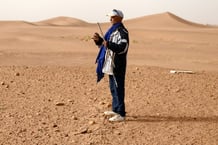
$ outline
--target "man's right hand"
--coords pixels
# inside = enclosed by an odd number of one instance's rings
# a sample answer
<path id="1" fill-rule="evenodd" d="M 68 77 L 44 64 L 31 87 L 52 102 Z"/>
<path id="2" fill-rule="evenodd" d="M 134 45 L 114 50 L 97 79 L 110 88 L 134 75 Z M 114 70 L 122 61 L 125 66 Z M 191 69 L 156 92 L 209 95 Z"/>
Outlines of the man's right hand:
<path id="1" fill-rule="evenodd" d="M 94 41 L 96 45 L 102 45 L 103 39 L 97 32 L 95 33 L 94 34 L 92 38 Z"/>
<path id="2" fill-rule="evenodd" d="M 92 38 L 94 41 L 98 41 L 100 39 L 100 35 L 96 32 L 96 34 L 95 32 Z"/>

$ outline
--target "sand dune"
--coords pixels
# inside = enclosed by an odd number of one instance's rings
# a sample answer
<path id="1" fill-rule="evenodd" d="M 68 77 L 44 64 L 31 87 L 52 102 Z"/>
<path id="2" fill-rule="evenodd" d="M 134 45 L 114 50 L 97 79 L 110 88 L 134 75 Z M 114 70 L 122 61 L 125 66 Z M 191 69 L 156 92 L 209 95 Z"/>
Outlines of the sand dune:
<path id="1" fill-rule="evenodd" d="M 35 24 L 31 22 L 23 21 L 0 21 L 0 26 L 3 27 L 18 27 L 23 26 L 21 27 L 35 26 Z"/>
<path id="2" fill-rule="evenodd" d="M 125 20 L 125 22 L 131 29 L 132 27 L 139 28 L 218 28 L 218 27 L 210 25 L 206 25 L 186 20 L 169 12 L 164 12 L 166 13 L 155 14 L 136 18 Z M 71 26 L 86 27 L 96 25 L 93 23 L 89 23 L 83 20 L 75 18 L 62 16 L 58 16 L 60 17 L 56 17 L 44 20 L 37 22 L 17 21 L 0 21 L 0 25 L 3 26 L 26 26 L 30 25 L 47 26 Z M 102 24 L 107 26 L 111 24 L 106 22 Z"/>
<path id="3" fill-rule="evenodd" d="M 192 22 L 184 19 L 169 12 L 164 12 L 166 13 L 155 14 L 136 18 L 125 20 L 125 24 L 126 24 L 131 28 L 180 28 L 218 28 L 218 27 L 214 26 L 201 24 Z M 56 17 L 44 20 L 37 22 L 17 21 L 0 21 L 0 26 L 70 26 L 75 27 L 73 26 L 83 27 L 87 27 L 95 25 L 94 23 L 89 23 L 83 20 L 75 18 L 62 16 L 58 16 L 60 17 Z M 108 22 L 102 24 L 107 26 L 105 27 L 107 27 L 111 24 Z"/>
<path id="4" fill-rule="evenodd" d="M 141 17 L 129 20 L 126 21 L 127 24 L 131 26 L 129 27 L 142 28 L 200 28 L 207 28 L 211 27 L 206 25 L 200 24 L 199 24 L 186 20 L 173 14 L 169 12 L 167 12 L 163 13 L 157 14 Z"/>
<path id="5" fill-rule="evenodd" d="M 50 18 L 52 19 L 45 20 L 38 22 L 37 22 L 34 24 L 41 25 L 56 26 L 84 26 L 88 25 L 88 23 L 82 20 L 74 18 L 61 16 L 60 17 Z"/>

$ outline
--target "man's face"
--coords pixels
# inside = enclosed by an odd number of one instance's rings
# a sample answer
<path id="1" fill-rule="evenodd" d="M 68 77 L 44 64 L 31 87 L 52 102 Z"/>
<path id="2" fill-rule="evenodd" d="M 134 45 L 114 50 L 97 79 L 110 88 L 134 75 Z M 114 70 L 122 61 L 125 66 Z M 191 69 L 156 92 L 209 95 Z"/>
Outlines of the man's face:
<path id="1" fill-rule="evenodd" d="M 111 16 L 110 19 L 111 23 L 114 24 L 122 21 L 122 18 L 118 16 Z"/>

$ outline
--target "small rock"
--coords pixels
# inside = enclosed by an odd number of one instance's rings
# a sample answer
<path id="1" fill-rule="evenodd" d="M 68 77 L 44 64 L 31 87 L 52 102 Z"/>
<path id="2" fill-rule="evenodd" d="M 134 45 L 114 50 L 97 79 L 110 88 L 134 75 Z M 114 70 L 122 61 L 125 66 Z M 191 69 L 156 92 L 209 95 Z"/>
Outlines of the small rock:
<path id="1" fill-rule="evenodd" d="M 179 88 L 177 89 L 175 89 L 174 92 L 177 93 L 181 91 Z"/>
<path id="2" fill-rule="evenodd" d="M 79 119 L 75 116 L 72 116 L 73 121 L 74 120 L 78 120 Z"/>
<path id="3" fill-rule="evenodd" d="M 25 92 L 21 91 L 20 93 L 23 95 L 25 95 Z"/>
<path id="4" fill-rule="evenodd" d="M 70 104 L 74 104 L 74 100 L 69 99 L 68 101 Z"/>
<path id="5" fill-rule="evenodd" d="M 3 82 L 0 83 L 1 85 L 5 85 L 5 83 Z"/>
<path id="6" fill-rule="evenodd" d="M 22 133 L 27 131 L 27 129 L 21 129 L 17 132 L 20 133 Z"/>
<path id="7" fill-rule="evenodd" d="M 111 103 L 107 103 L 106 106 L 107 108 L 108 106 L 108 108 L 112 106 L 112 104 Z"/>
<path id="8" fill-rule="evenodd" d="M 118 131 L 113 132 L 118 135 L 121 135 L 121 133 L 122 132 Z"/>
<path id="9" fill-rule="evenodd" d="M 95 121 L 89 121 L 89 125 L 91 125 L 95 124 Z"/>
<path id="10" fill-rule="evenodd" d="M 106 103 L 104 102 L 99 102 L 99 105 L 104 105 Z"/>
<path id="11" fill-rule="evenodd" d="M 76 143 L 76 141 L 75 140 L 71 140 L 71 143 Z"/>
<path id="12" fill-rule="evenodd" d="M 94 90 L 90 88 L 87 90 L 90 91 L 90 92 Z"/>
<path id="13" fill-rule="evenodd" d="M 20 76 L 20 73 L 17 72 L 16 74 L 15 72 L 15 76 Z"/>
<path id="14" fill-rule="evenodd" d="M 58 125 L 56 124 L 54 124 L 53 127 L 54 128 L 58 127 Z"/>
<path id="15" fill-rule="evenodd" d="M 73 135 L 84 134 L 88 133 L 88 128 L 81 128 L 79 132 L 78 132 Z"/>
<path id="16" fill-rule="evenodd" d="M 60 132 L 60 130 L 58 129 L 56 129 L 55 132 Z"/>
<path id="17" fill-rule="evenodd" d="M 65 104 L 66 103 L 59 102 L 54 105 L 59 106 L 64 106 Z"/>

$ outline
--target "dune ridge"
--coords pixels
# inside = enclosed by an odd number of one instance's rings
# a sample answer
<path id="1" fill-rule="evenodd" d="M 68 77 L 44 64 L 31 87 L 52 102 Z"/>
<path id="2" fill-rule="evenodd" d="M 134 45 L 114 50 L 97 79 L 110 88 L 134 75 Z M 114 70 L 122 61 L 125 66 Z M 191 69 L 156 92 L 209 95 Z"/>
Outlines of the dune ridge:
<path id="1" fill-rule="evenodd" d="M 34 24 L 40 25 L 55 26 L 85 26 L 89 24 L 89 23 L 86 22 L 82 20 L 76 18 L 61 16 L 53 18 L 52 18 L 45 20 L 37 22 Z"/>
<path id="2" fill-rule="evenodd" d="M 170 12 L 164 12 L 166 13 L 162 13 L 150 15 L 140 17 L 131 19 L 130 20 L 126 20 L 126 23 L 132 27 L 137 28 L 173 28 L 212 28 L 212 26 L 201 24 L 189 21 L 182 18 Z"/>
<path id="3" fill-rule="evenodd" d="M 206 25 L 198 23 L 193 22 L 182 18 L 170 12 L 166 12 L 162 13 L 149 15 L 147 15 L 140 17 L 125 20 L 125 23 L 132 28 L 152 28 L 150 27 L 157 28 L 218 28 L 218 26 L 212 25 Z M 97 24 L 87 22 L 83 20 L 76 18 L 63 16 L 59 16 L 57 17 L 51 18 L 44 20 L 36 22 L 20 21 L 0 21 L 0 25 L 3 26 L 73 26 L 77 26 L 79 27 L 92 26 Z M 107 26 L 111 23 L 109 22 L 104 22 L 103 25 L 107 25 Z"/>
<path id="4" fill-rule="evenodd" d="M 0 21 L 0 26 L 6 27 L 9 26 L 14 26 L 12 27 L 19 26 L 25 26 L 23 27 L 28 26 L 35 26 L 37 25 L 32 22 L 24 21 Z"/>
<path id="5" fill-rule="evenodd" d="M 198 27 L 211 27 L 209 25 L 205 25 L 203 24 L 197 23 L 190 21 L 189 21 L 178 16 L 170 12 L 166 12 L 165 14 L 170 16 L 171 17 L 173 18 L 171 19 L 175 19 L 175 20 L 184 24 Z"/>

